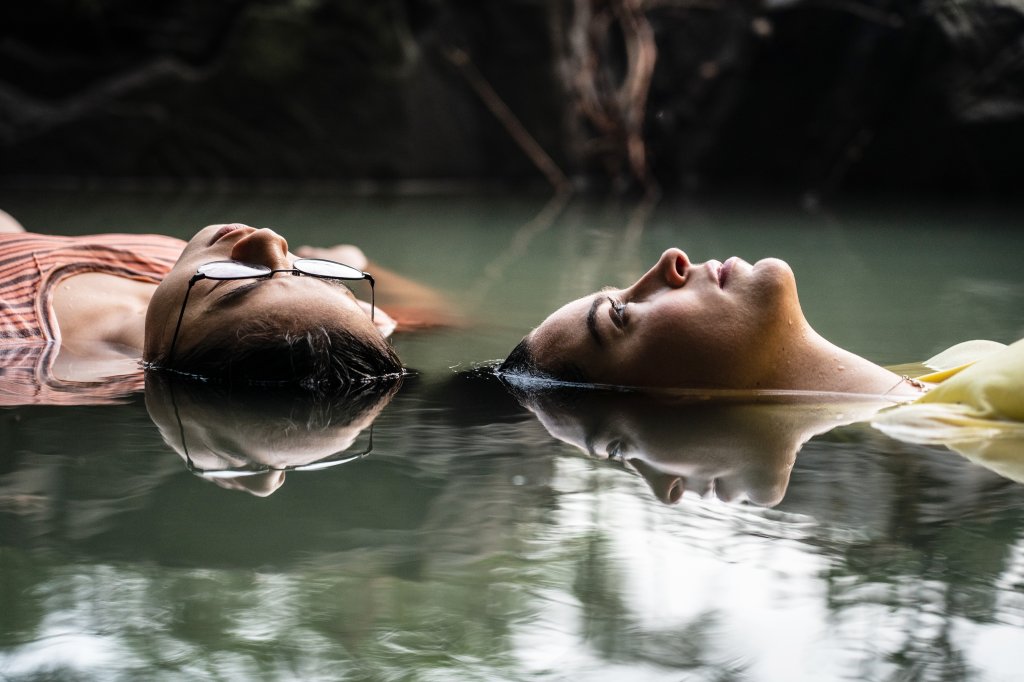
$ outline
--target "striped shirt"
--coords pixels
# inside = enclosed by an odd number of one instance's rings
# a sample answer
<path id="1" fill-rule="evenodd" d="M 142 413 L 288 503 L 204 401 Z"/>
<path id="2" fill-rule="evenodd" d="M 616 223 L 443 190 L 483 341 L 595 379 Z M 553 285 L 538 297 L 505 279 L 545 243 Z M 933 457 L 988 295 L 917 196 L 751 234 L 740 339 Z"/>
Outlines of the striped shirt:
<path id="1" fill-rule="evenodd" d="M 73 386 L 56 380 L 49 371 L 60 343 L 60 332 L 52 306 L 52 296 L 57 284 L 67 277 L 84 273 L 104 273 L 157 284 L 170 270 L 183 250 L 185 241 L 159 235 L 107 234 L 75 237 L 52 236 L 29 233 L 0 234 L 0 404 L 83 402 L 73 396 L 85 386 Z M 113 391 L 123 394 L 125 386 L 109 385 L 99 393 Z M 135 379 L 128 382 L 135 391 L 142 387 Z"/>

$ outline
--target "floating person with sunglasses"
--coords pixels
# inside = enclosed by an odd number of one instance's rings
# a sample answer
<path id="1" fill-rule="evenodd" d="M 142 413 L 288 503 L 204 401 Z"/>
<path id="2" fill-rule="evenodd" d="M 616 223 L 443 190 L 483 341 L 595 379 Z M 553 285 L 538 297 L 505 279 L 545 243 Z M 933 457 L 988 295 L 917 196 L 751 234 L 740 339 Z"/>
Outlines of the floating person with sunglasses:
<path id="1" fill-rule="evenodd" d="M 393 273 L 381 272 L 379 279 L 389 288 L 387 300 L 412 302 L 414 314 L 406 306 L 393 316 L 374 308 L 372 278 L 364 262 L 344 264 L 325 258 L 336 253 L 352 258 L 363 256 L 355 246 L 313 251 L 317 258 L 300 258 L 289 251 L 287 241 L 272 230 L 233 224 L 207 226 L 187 242 L 165 236 L 109 234 L 73 238 L 27 233 L 5 213 L 0 218 L 0 364 L 8 370 L 0 400 L 11 405 L 19 393 L 35 391 L 29 401 L 58 402 L 64 388 L 71 403 L 76 383 L 104 377 L 132 376 L 137 385 L 139 356 L 150 366 L 232 381 L 283 381 L 326 390 L 366 378 L 401 372 L 401 363 L 385 337 L 398 326 L 429 324 L 431 312 L 441 311 L 440 297 L 430 290 Z M 359 301 L 345 284 L 361 280 L 369 282 L 370 302 Z"/>

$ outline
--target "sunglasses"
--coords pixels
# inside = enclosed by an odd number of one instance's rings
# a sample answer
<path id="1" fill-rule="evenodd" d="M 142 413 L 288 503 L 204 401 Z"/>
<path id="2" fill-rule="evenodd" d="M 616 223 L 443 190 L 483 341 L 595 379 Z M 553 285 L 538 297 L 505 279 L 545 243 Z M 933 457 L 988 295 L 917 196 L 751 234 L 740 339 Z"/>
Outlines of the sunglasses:
<path id="1" fill-rule="evenodd" d="M 369 442 L 364 450 L 354 453 L 341 452 L 333 454 L 316 461 L 300 465 L 275 466 L 267 464 L 255 464 L 217 469 L 207 469 L 197 466 L 191 457 L 186 444 L 184 428 L 178 416 L 182 447 L 186 460 L 186 468 L 193 474 L 207 478 L 235 478 L 262 474 L 277 471 L 317 471 L 363 459 L 373 451 L 373 424 L 369 428 Z"/>
<path id="2" fill-rule="evenodd" d="M 184 314 L 191 290 L 197 282 L 205 279 L 214 280 L 267 279 L 278 273 L 289 272 L 296 276 L 305 275 L 323 279 L 342 280 L 368 280 L 371 290 L 371 321 L 375 314 L 375 280 L 370 274 L 344 264 L 324 259 L 312 259 L 304 258 L 293 261 L 292 268 L 274 269 L 263 265 L 249 264 L 231 260 L 215 261 L 199 266 L 195 275 L 190 279 L 178 318 L 168 354 L 167 365 L 172 363 L 177 340 Z"/>

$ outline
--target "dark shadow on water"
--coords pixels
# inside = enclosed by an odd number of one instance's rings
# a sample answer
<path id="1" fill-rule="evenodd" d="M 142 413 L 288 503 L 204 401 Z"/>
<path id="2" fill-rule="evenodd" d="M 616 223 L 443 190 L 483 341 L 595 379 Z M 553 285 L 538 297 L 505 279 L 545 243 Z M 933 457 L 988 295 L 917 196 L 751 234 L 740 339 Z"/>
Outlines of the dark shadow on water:
<path id="1" fill-rule="evenodd" d="M 168 373 L 152 371 L 146 375 L 146 406 L 165 442 L 183 458 L 189 471 L 224 488 L 243 490 L 257 496 L 271 495 L 283 484 L 288 471 L 316 470 L 350 462 L 368 455 L 372 449 L 372 422 L 400 388 L 401 380 L 383 380 L 353 387 L 342 393 L 323 397 L 300 391 L 233 387 L 187 380 Z M 369 429 L 370 437 L 365 445 L 354 447 L 359 435 Z"/>

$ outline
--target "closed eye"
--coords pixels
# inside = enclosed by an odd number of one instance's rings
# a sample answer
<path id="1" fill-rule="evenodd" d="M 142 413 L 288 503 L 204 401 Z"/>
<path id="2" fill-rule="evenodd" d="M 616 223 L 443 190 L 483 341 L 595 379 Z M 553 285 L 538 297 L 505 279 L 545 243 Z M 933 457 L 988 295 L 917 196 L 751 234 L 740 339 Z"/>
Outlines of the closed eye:
<path id="1" fill-rule="evenodd" d="M 612 297 L 608 297 L 609 305 L 609 316 L 616 328 L 623 329 L 628 319 L 628 316 L 626 308 L 627 304 L 620 300 Z"/>
<path id="2" fill-rule="evenodd" d="M 592 299 L 591 303 L 584 317 L 586 328 L 595 345 L 600 348 L 604 343 L 602 327 L 605 325 L 602 321 L 599 325 L 599 314 L 604 315 L 602 309 L 607 302 L 610 306 L 609 315 L 617 328 L 621 328 L 625 320 L 621 304 L 616 310 L 616 304 L 612 297 L 595 294 Z M 601 291 L 608 291 L 608 288 Z"/>

